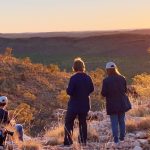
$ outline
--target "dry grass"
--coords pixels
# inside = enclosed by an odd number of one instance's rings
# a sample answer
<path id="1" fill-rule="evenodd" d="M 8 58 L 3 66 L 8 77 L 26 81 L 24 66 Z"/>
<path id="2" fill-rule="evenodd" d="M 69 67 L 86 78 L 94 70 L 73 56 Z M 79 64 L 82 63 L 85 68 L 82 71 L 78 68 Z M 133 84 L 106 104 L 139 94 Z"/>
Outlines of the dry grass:
<path id="1" fill-rule="evenodd" d="M 150 85 L 149 87 L 150 79 L 150 74 L 143 73 L 143 74 L 135 76 L 133 79 L 133 85 L 138 94 L 143 97 L 148 97 L 149 99 L 150 95 Z"/>
<path id="2" fill-rule="evenodd" d="M 63 143 L 64 137 L 64 125 L 59 125 L 59 126 L 51 130 L 49 130 L 45 133 L 45 137 L 47 140 L 46 146 L 47 145 L 58 145 Z M 74 128 L 73 133 L 73 137 L 72 137 L 74 142 L 77 142 L 78 141 L 78 137 L 79 133 L 78 128 Z"/>
<path id="3" fill-rule="evenodd" d="M 63 143 L 64 137 L 64 126 L 62 125 L 59 126 L 51 130 L 49 130 L 45 133 L 45 137 L 47 140 L 46 146 L 47 145 L 58 145 Z M 88 127 L 88 140 L 92 142 L 98 142 L 99 140 L 99 134 L 96 130 L 96 129 L 89 126 Z M 73 134 L 73 138 L 72 136 L 74 142 L 77 143 L 78 141 L 79 130 L 78 127 L 76 128 L 74 128 Z"/>
<path id="4" fill-rule="evenodd" d="M 150 109 L 149 109 L 147 105 L 147 107 L 145 106 L 138 106 L 128 112 L 129 115 L 137 117 L 145 117 L 150 115 Z"/>
<path id="5" fill-rule="evenodd" d="M 127 120 L 126 123 L 126 129 L 128 132 L 132 132 L 136 130 L 137 130 L 137 125 L 135 121 L 136 120 Z"/>
<path id="6" fill-rule="evenodd" d="M 149 130 L 150 128 L 150 116 L 146 117 L 140 118 L 142 119 L 138 121 L 136 120 L 127 120 L 126 125 L 128 133 L 129 132 L 131 132 L 141 130 Z"/>
<path id="7" fill-rule="evenodd" d="M 41 144 L 37 141 L 31 140 L 29 141 L 27 141 L 20 144 L 20 150 L 41 150 L 42 148 Z"/>
<path id="8" fill-rule="evenodd" d="M 99 134 L 96 129 L 89 126 L 88 127 L 88 140 L 92 142 L 98 142 L 99 140 Z"/>
<path id="9" fill-rule="evenodd" d="M 61 125 L 53 129 L 46 132 L 45 136 L 48 137 L 60 137 L 64 136 L 64 126 L 62 125 L 61 127 Z"/>
<path id="10" fill-rule="evenodd" d="M 46 145 L 57 145 L 63 143 L 64 133 L 64 126 L 62 125 L 63 126 L 59 126 L 51 130 L 48 130 L 45 135 L 46 139 L 47 137 L 47 141 Z"/>

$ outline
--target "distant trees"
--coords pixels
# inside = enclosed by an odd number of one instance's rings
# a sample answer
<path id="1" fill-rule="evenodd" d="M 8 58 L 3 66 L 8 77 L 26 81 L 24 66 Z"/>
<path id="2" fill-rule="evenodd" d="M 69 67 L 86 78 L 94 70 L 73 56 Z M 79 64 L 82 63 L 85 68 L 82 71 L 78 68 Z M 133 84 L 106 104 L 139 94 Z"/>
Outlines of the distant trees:
<path id="1" fill-rule="evenodd" d="M 4 53 L 5 56 L 12 56 L 12 54 L 13 48 L 9 47 L 6 47 Z"/>
<path id="2" fill-rule="evenodd" d="M 50 72 L 54 73 L 55 72 L 59 72 L 60 71 L 60 67 L 59 69 L 58 65 L 51 64 L 46 67 L 48 68 Z"/>

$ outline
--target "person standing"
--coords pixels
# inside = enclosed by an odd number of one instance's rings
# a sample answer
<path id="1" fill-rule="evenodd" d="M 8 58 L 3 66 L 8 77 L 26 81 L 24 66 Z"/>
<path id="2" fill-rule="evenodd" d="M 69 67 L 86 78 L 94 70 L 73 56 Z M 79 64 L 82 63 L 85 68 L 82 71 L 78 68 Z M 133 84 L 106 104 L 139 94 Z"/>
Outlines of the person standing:
<path id="1" fill-rule="evenodd" d="M 114 143 L 118 145 L 119 141 L 124 141 L 126 129 L 125 128 L 125 112 L 126 112 L 131 109 L 131 104 L 128 98 L 127 93 L 127 85 L 125 77 L 120 74 L 115 63 L 113 62 L 108 62 L 106 65 L 106 71 L 108 76 L 103 80 L 101 95 L 102 93 L 102 96 L 106 97 L 106 106 L 107 114 L 110 115 L 111 124 L 113 137 L 114 139 Z M 119 135 L 119 131 L 120 129 L 120 133 Z"/>
<path id="2" fill-rule="evenodd" d="M 69 146 L 73 144 L 73 142 L 72 138 L 73 132 L 74 121 L 78 116 L 79 124 L 79 137 L 78 139 L 80 144 L 85 145 L 86 145 L 87 137 L 87 126 L 86 119 L 88 112 L 90 109 L 90 100 L 89 96 L 94 90 L 94 88 L 92 80 L 90 76 L 85 73 L 85 65 L 82 59 L 81 58 L 77 58 L 74 60 L 73 69 L 73 70 L 75 73 L 70 79 L 68 87 L 66 91 L 67 93 L 70 97 L 68 104 L 67 113 L 66 112 L 65 123 L 65 130 L 64 145 L 67 146 L 65 145 Z"/>

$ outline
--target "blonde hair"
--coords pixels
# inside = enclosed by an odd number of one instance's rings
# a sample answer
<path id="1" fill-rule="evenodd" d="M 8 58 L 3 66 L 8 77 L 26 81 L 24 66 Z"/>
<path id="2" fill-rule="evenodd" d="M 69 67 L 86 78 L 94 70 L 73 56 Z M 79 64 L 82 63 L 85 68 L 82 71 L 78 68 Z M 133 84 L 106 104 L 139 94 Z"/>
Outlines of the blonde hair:
<path id="1" fill-rule="evenodd" d="M 83 60 L 79 57 L 78 57 L 74 59 L 73 70 L 73 71 L 77 72 L 78 71 L 83 71 L 84 73 L 85 69 L 85 64 Z"/>
<path id="2" fill-rule="evenodd" d="M 119 68 L 110 68 L 105 70 L 107 70 L 107 72 L 108 76 L 115 75 L 121 75 L 121 74 L 118 69 Z"/>

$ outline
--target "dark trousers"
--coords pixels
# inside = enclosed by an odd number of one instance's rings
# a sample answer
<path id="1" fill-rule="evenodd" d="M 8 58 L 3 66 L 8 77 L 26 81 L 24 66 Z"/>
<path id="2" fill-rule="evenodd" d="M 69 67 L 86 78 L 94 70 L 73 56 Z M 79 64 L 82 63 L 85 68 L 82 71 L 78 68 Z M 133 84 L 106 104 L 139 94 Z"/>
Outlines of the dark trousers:
<path id="1" fill-rule="evenodd" d="M 79 144 L 80 143 L 86 144 L 87 136 L 87 125 L 86 121 L 87 113 L 76 113 L 68 111 L 67 112 L 65 120 L 65 134 L 64 141 L 64 145 L 69 145 L 73 144 L 72 135 L 73 135 L 73 131 L 74 121 L 76 118 L 77 117 L 78 117 L 79 123 L 79 135 L 80 133 L 78 140 L 79 140 Z"/>

